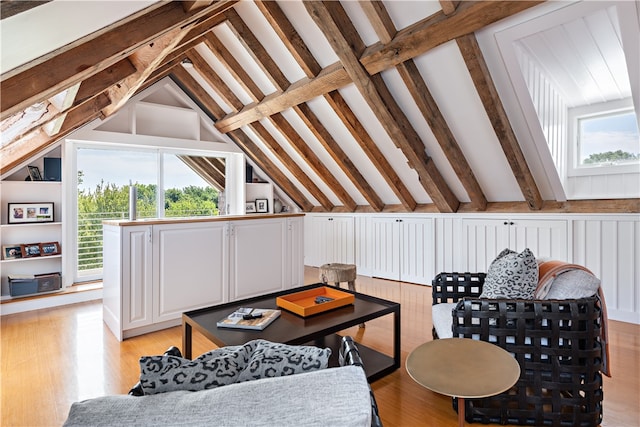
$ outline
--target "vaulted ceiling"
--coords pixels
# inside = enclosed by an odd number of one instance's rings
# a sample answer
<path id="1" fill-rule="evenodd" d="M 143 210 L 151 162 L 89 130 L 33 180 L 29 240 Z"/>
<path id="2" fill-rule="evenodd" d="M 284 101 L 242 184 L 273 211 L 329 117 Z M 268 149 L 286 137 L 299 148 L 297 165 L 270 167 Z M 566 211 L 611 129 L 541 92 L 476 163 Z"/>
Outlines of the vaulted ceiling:
<path id="1" fill-rule="evenodd" d="M 133 96 L 168 75 L 207 113 L 219 131 L 240 147 L 251 161 L 303 211 L 383 212 L 388 211 L 452 213 L 462 211 L 638 211 L 638 200 L 568 202 L 554 194 L 536 159 L 516 136 L 475 34 L 498 21 L 537 7 L 539 1 L 424 1 L 420 2 L 342 1 L 220 1 L 157 2 L 89 35 L 3 73 L 1 83 L 2 144 L 0 174 L 7 173 L 93 119 L 111 117 Z M 26 3 L 37 10 L 43 2 L 2 2 L 3 18 L 22 13 Z M 199 164 L 188 157 L 185 161 L 193 167 L 220 175 L 220 165 Z"/>

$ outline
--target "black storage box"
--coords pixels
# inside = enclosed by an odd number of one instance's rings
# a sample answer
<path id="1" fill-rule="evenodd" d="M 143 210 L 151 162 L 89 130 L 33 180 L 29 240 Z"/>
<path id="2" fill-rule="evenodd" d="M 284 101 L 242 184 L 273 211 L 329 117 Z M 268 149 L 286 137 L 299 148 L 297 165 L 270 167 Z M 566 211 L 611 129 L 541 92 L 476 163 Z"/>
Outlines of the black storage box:
<path id="1" fill-rule="evenodd" d="M 45 274 L 35 275 L 32 277 L 9 277 L 9 287 L 11 297 L 19 296 L 23 296 L 41 293 L 53 292 L 61 289 L 61 277 L 60 273 L 49 273 Z"/>

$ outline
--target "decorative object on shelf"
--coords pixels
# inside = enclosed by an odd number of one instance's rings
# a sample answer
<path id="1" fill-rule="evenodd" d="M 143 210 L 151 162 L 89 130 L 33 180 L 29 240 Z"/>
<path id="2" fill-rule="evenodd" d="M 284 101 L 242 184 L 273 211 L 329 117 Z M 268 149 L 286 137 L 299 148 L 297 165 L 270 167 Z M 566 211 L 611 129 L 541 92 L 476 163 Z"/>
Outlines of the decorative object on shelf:
<path id="1" fill-rule="evenodd" d="M 281 201 L 277 198 L 276 199 L 275 197 L 273 207 L 274 205 L 274 213 L 280 213 L 282 210 L 283 206 Z"/>
<path id="2" fill-rule="evenodd" d="M 54 222 L 54 203 L 44 202 L 40 203 L 8 203 L 8 223 L 11 224 L 38 223 L 49 222 Z"/>
<path id="3" fill-rule="evenodd" d="M 261 213 L 267 213 L 268 211 L 268 200 L 266 199 L 256 199 L 255 203 L 256 205 L 256 212 Z"/>
<path id="4" fill-rule="evenodd" d="M 43 159 L 44 165 L 44 175 L 43 179 L 46 181 L 54 181 L 61 182 L 61 158 L 53 157 L 54 158 L 46 157 Z"/>
<path id="5" fill-rule="evenodd" d="M 2 255 L 4 260 L 18 259 L 22 258 L 22 253 L 21 246 L 19 245 L 6 245 L 2 247 Z"/>
<path id="6" fill-rule="evenodd" d="M 48 242 L 46 243 L 40 243 L 40 252 L 41 256 L 49 256 L 56 255 L 60 254 L 60 246 L 58 242 Z"/>
<path id="7" fill-rule="evenodd" d="M 48 273 L 32 275 L 12 275 L 8 276 L 10 295 L 14 297 L 24 296 L 39 293 L 47 293 L 61 290 L 61 275 L 58 271 L 53 273 Z"/>
<path id="8" fill-rule="evenodd" d="M 37 257 L 41 255 L 40 244 L 38 243 L 31 243 L 29 244 L 24 244 L 20 245 L 21 247 L 21 251 L 23 259 L 24 258 Z"/>
<path id="9" fill-rule="evenodd" d="M 130 179 L 129 190 L 129 220 L 134 221 L 132 220 L 136 220 L 137 214 L 137 188 L 136 186 L 132 184 L 131 180 Z"/>
<path id="10" fill-rule="evenodd" d="M 256 203 L 254 202 L 246 202 L 245 207 L 245 212 L 248 213 L 255 213 L 256 211 Z"/>
<path id="11" fill-rule="evenodd" d="M 33 181 L 43 181 L 42 176 L 38 167 L 36 166 L 28 166 L 29 176 L 32 182 Z"/>

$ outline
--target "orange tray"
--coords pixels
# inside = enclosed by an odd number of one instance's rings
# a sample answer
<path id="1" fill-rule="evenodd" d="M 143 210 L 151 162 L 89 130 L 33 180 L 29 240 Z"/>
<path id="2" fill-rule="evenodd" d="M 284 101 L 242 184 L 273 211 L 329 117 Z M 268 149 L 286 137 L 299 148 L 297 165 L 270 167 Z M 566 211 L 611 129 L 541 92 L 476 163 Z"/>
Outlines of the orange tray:
<path id="1" fill-rule="evenodd" d="M 304 317 L 316 314 L 354 303 L 355 297 L 354 295 L 334 288 L 325 286 L 286 295 L 285 296 L 277 297 L 276 302 L 277 306 Z M 319 296 L 333 297 L 332 301 L 321 303 L 315 303 L 315 298 Z"/>

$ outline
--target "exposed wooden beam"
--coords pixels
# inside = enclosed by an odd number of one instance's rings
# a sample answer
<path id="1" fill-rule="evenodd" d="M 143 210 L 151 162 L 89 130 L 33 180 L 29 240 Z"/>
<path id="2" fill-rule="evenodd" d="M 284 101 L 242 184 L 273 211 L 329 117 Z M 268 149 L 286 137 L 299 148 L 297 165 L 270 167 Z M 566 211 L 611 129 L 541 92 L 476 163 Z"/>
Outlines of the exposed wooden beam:
<path id="1" fill-rule="evenodd" d="M 539 213 L 587 213 L 591 214 L 596 213 L 640 213 L 640 199 L 613 199 L 591 200 L 573 200 L 564 202 L 550 201 L 544 201 Z M 490 202 L 487 206 L 486 212 L 507 213 L 530 213 L 531 209 L 527 202 Z M 462 204 L 459 212 L 473 212 L 474 208 L 466 204 Z"/>
<path id="2" fill-rule="evenodd" d="M 532 210 L 537 210 L 541 209 L 543 201 L 534 178 L 529 168 L 523 153 L 511 126 L 484 59 L 474 34 L 469 34 L 456 40 L 476 88 L 511 168 L 520 187 L 521 192 Z"/>
<path id="3" fill-rule="evenodd" d="M 125 78 L 124 80 L 108 89 L 109 95 L 112 103 L 103 110 L 103 114 L 107 117 L 118 111 L 123 106 L 145 81 L 146 79 L 162 61 L 168 53 L 172 51 L 188 31 L 193 24 L 181 28 L 177 28 L 166 33 L 156 39 L 147 45 L 137 50 L 129 57 L 132 63 L 136 68 L 137 72 Z"/>
<path id="4" fill-rule="evenodd" d="M 334 208 L 333 204 L 317 185 L 310 179 L 304 171 L 290 156 L 287 152 L 260 122 L 255 122 L 249 126 L 261 140 L 264 144 L 281 163 L 284 164 L 295 177 L 320 204 L 326 211 L 330 211 Z"/>
<path id="5" fill-rule="evenodd" d="M 242 130 L 238 129 L 231 132 L 226 135 L 231 138 L 252 162 L 269 176 L 276 185 L 297 205 L 304 211 L 309 211 L 313 209 L 313 205 L 306 197 L 286 176 L 278 167 L 265 156 L 259 154 L 263 152 Z M 201 107 L 204 111 L 208 111 L 212 116 L 213 121 L 224 115 L 224 111 L 184 68 L 180 67 L 175 67 L 172 74 L 177 82 Z"/>
<path id="6" fill-rule="evenodd" d="M 248 26 L 242 19 L 238 13 L 233 8 L 224 13 L 228 20 L 227 25 L 238 38 L 248 52 L 262 69 L 278 91 L 285 91 L 290 85 L 290 83 L 276 63 Z"/>
<path id="7" fill-rule="evenodd" d="M 459 5 L 460 1 L 444 0 L 439 0 L 442 10 L 445 15 L 450 15 L 455 12 L 458 5 Z"/>
<path id="8" fill-rule="evenodd" d="M 264 1 L 260 0 L 256 0 L 255 3 L 261 11 L 274 30 L 309 78 L 314 77 L 319 74 L 322 69 L 311 53 L 302 39 L 277 3 L 278 2 L 270 0 Z"/>
<path id="9" fill-rule="evenodd" d="M 210 86 L 222 99 L 229 107 L 236 111 L 242 108 L 244 104 L 241 101 L 231 90 L 228 86 L 214 71 L 200 54 L 194 49 L 187 54 L 194 67 L 197 71 Z"/>
<path id="10" fill-rule="evenodd" d="M 336 164 L 350 180 L 372 207 L 374 211 L 380 211 L 384 208 L 384 204 L 378 195 L 348 156 L 315 114 L 307 104 L 301 104 L 293 108 L 300 118 L 309 128 L 316 138 L 331 157 Z"/>
<path id="11" fill-rule="evenodd" d="M 144 13 L 135 14 L 135 17 L 114 25 L 90 37 L 74 43 L 65 50 L 43 60 L 30 63 L 28 68 L 21 67 L 9 73 L 3 74 L 0 89 L 2 96 L 0 100 L 0 120 L 33 104 L 42 101 L 99 72 L 119 61 L 141 47 L 168 32 L 196 21 L 200 18 L 223 12 L 238 1 L 219 1 L 214 5 L 188 13 L 184 12 L 179 2 L 163 2 L 159 5 L 155 5 Z"/>
<path id="12" fill-rule="evenodd" d="M 282 114 L 276 114 L 269 117 L 269 119 L 275 127 L 289 143 L 289 144 L 316 174 L 331 190 L 343 204 L 347 209 L 354 210 L 357 204 L 342 185 L 323 164 L 323 163 Z"/>
<path id="13" fill-rule="evenodd" d="M 326 36 L 330 44 L 340 59 L 347 72 L 367 103 L 395 144 L 400 148 L 407 159 L 410 166 L 418 175 L 420 183 L 441 212 L 456 212 L 459 202 L 427 154 L 423 143 L 405 115 L 395 101 L 385 84 L 380 75 L 370 76 L 358 60 L 358 52 L 365 46 L 339 2 L 327 2 L 309 1 L 304 3 L 307 10 L 315 22 Z"/>
<path id="14" fill-rule="evenodd" d="M 201 178 L 209 185 L 216 189 L 220 191 L 224 191 L 224 179 L 219 183 L 219 175 L 214 173 L 211 167 L 206 167 L 209 166 L 205 163 L 203 158 L 194 156 L 177 156 L 183 162 Z"/>
<path id="15" fill-rule="evenodd" d="M 252 99 L 254 102 L 258 102 L 264 98 L 264 94 L 245 70 L 238 62 L 235 58 L 213 32 L 209 32 L 204 35 L 205 43 L 212 51 L 229 72 Z"/>
<path id="16" fill-rule="evenodd" d="M 210 5 L 215 1 L 211 0 L 184 0 L 182 1 L 183 9 L 186 12 L 190 12 L 197 9 L 209 6 Z"/>
<path id="17" fill-rule="evenodd" d="M 473 32 L 489 24 L 536 5 L 541 1 L 483 1 L 481 2 L 462 2 L 455 14 L 450 17 L 440 13 L 420 21 L 413 25 L 398 32 L 391 42 L 387 44 L 377 43 L 366 49 L 360 60 L 370 75 L 379 73 L 409 59 L 425 53 L 431 49 L 462 35 Z M 353 83 L 339 62 L 324 68 L 321 72 L 314 74 L 306 71 L 308 76 L 318 74 L 317 78 L 309 78 L 293 83 L 287 91 L 267 97 L 261 102 L 248 105 L 237 113 L 228 115 L 215 124 L 218 130 L 224 133 L 265 117 L 282 111 L 347 85 Z M 285 43 L 292 53 L 302 55 L 307 62 L 300 63 L 303 68 L 312 67 L 313 63 L 297 42 L 290 45 Z M 270 0 L 258 4 L 266 17 L 277 16 L 277 9 Z M 278 22 L 283 34 L 291 34 L 291 28 L 284 24 L 281 15 L 278 20 L 269 22 Z M 394 57 L 396 51 L 403 54 L 402 59 Z M 414 36 L 415 32 L 422 34 L 422 38 Z"/>
<path id="18" fill-rule="evenodd" d="M 448 17 L 443 13 L 438 13 L 399 31 L 389 44 L 377 43 L 367 48 L 360 60 L 370 74 L 376 74 L 407 60 L 425 53 L 433 48 L 467 34 L 471 34 L 486 26 L 544 2 L 545 1 L 465 1 L 460 4 L 455 13 Z"/>
<path id="19" fill-rule="evenodd" d="M 414 61 L 410 59 L 397 65 L 396 68 L 425 119 L 458 178 L 463 185 L 472 203 L 479 210 L 486 208 L 487 200 L 472 170 L 441 112 L 431 94 Z M 386 44 L 391 41 L 396 33 L 395 27 L 383 4 L 379 1 L 360 1 L 361 6 L 365 12 L 381 41 Z"/>
<path id="20" fill-rule="evenodd" d="M 0 2 L 0 19 L 4 19 L 18 14 L 47 3 L 52 0 L 41 0 L 19 1 L 14 0 L 10 1 L 5 0 Z"/>
<path id="21" fill-rule="evenodd" d="M 405 208 L 408 211 L 413 211 L 417 205 L 417 203 L 403 182 L 368 133 L 355 114 L 350 108 L 338 91 L 334 91 L 323 96 L 349 131 L 355 140 L 373 164 Z"/>
<path id="22" fill-rule="evenodd" d="M 216 127 L 220 132 L 224 133 L 274 114 L 281 112 L 301 103 L 305 102 L 350 83 L 351 79 L 340 63 L 336 63 L 324 69 L 315 78 L 305 78 L 291 85 L 285 92 L 268 95 L 259 103 L 254 103 L 246 106 L 237 113 L 227 115 L 216 123 Z"/>
<path id="23" fill-rule="evenodd" d="M 0 149 L 0 156 L 3 160 L 0 164 L 0 175 L 3 175 L 15 167 L 47 149 L 59 140 L 86 123 L 87 121 L 96 118 L 99 114 L 101 109 L 110 104 L 110 100 L 106 94 L 102 94 L 86 102 L 69 110 L 59 132 L 52 137 L 48 135 L 39 127 L 21 140 L 19 144 L 11 144 Z"/>

